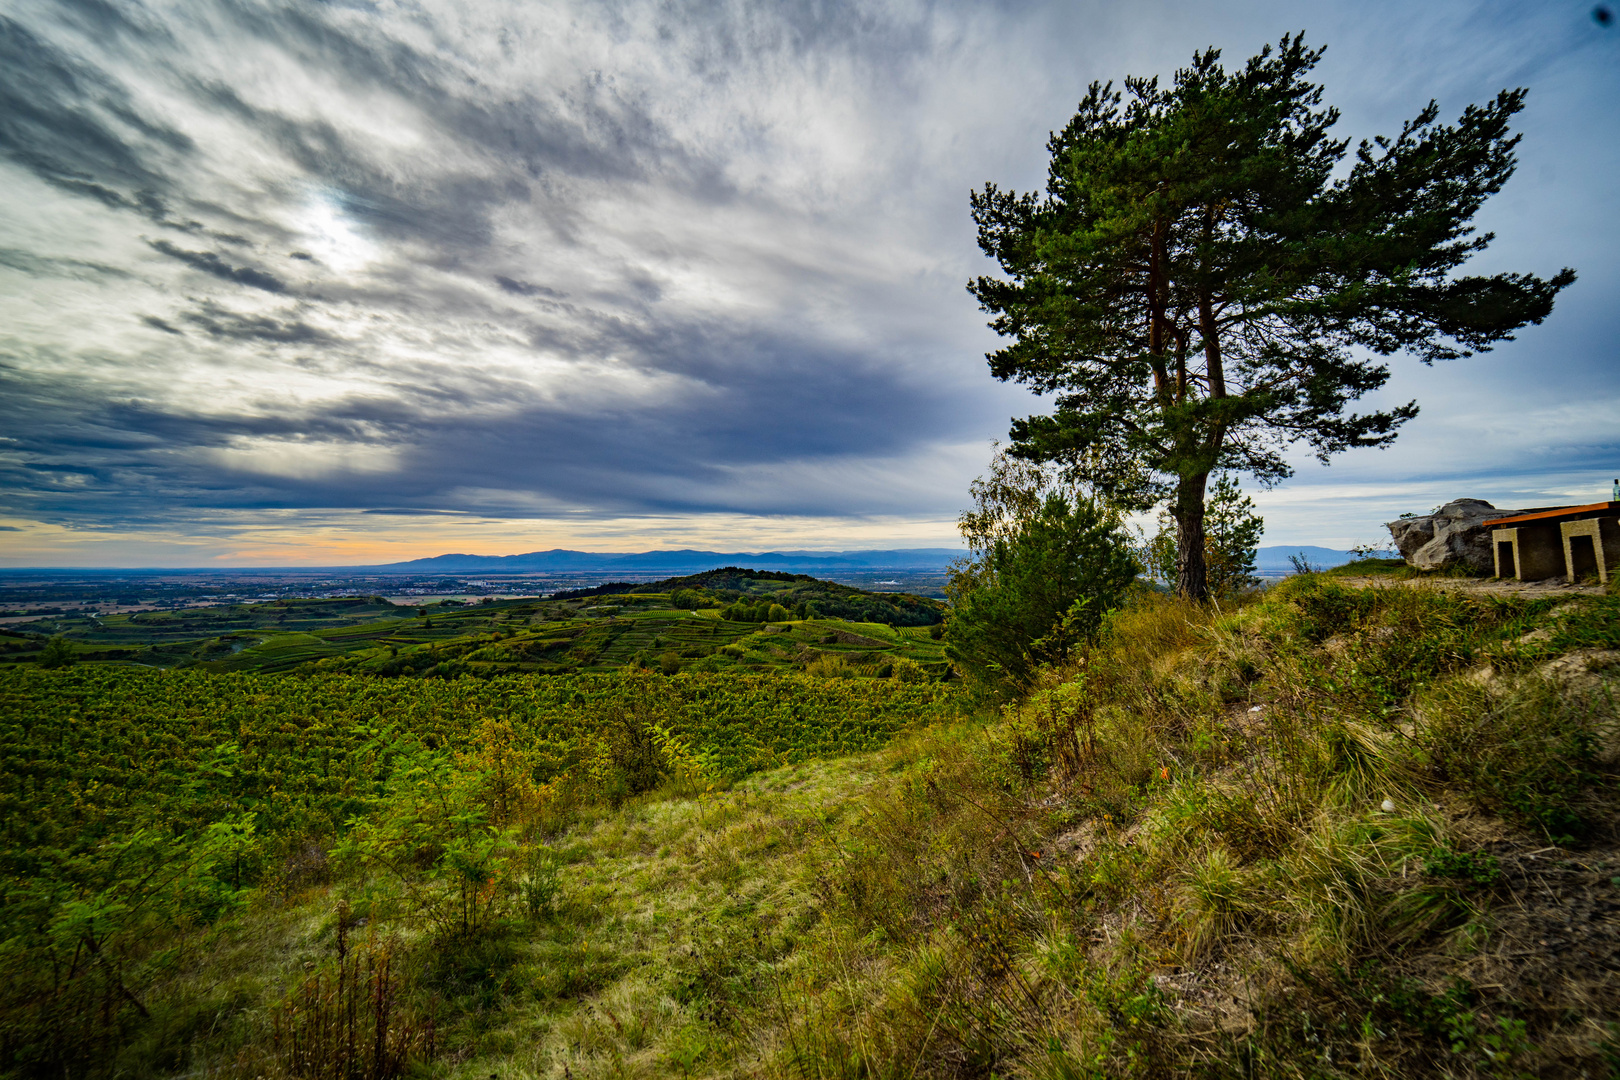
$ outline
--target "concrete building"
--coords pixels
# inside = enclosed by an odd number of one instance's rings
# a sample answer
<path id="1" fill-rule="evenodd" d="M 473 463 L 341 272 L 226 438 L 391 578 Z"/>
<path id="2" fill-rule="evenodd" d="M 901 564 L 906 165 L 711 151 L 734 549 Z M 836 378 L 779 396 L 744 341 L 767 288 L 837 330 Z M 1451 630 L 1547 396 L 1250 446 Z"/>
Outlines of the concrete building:
<path id="1" fill-rule="evenodd" d="M 1495 576 L 1533 582 L 1561 576 L 1572 583 L 1594 575 L 1605 584 L 1611 571 L 1620 572 L 1620 498 L 1611 501 L 1577 506 L 1549 508 L 1486 521 L 1483 526 L 1490 528 Z"/>
<path id="2" fill-rule="evenodd" d="M 1600 517 L 1560 523 L 1563 552 L 1568 580 L 1575 582 L 1595 576 L 1600 583 L 1607 584 L 1611 579 L 1611 575 L 1620 574 L 1620 518 Z"/>

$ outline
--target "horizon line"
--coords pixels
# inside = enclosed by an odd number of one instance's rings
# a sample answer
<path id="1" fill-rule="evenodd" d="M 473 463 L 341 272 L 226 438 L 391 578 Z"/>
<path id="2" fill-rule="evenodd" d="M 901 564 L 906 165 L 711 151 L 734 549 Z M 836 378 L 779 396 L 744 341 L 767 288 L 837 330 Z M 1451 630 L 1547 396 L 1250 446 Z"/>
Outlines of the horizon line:
<path id="1" fill-rule="evenodd" d="M 386 573 L 409 573 L 432 568 L 416 567 L 404 570 L 411 565 L 446 558 L 508 559 L 537 554 L 564 553 L 603 556 L 636 556 L 697 554 L 743 558 L 773 555 L 782 558 L 819 559 L 834 555 L 854 555 L 887 552 L 910 552 L 967 553 L 968 548 L 920 547 L 913 548 L 790 549 L 791 553 L 780 551 L 727 552 L 688 548 L 635 551 L 587 551 L 580 549 L 555 548 L 504 555 L 479 555 L 463 552 L 451 552 L 386 563 L 308 564 L 249 564 L 222 566 L 172 565 L 44 565 L 0 566 L 0 574 L 78 571 L 144 573 L 240 573 L 247 572 L 320 573 L 368 571 Z M 610 572 L 616 568 L 535 568 L 519 572 L 490 567 L 479 569 L 445 569 L 444 573 L 575 573 Z M 1256 551 L 1298 551 L 1307 548 L 1346 554 L 1348 550 L 1316 543 L 1262 545 Z M 906 569 L 904 565 L 873 564 L 860 570 Z M 620 568 L 626 573 L 657 572 L 657 567 L 639 568 Z"/>

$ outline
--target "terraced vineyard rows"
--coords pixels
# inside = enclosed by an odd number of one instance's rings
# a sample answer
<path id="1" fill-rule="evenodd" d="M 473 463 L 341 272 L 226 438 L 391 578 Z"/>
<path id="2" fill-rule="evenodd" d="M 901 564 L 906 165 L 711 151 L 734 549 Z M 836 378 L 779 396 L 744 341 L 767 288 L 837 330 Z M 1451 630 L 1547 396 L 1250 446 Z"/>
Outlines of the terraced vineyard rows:
<path id="1" fill-rule="evenodd" d="M 960 696 L 951 684 L 817 678 L 795 675 L 688 674 L 672 679 L 631 673 L 404 682 L 344 674 L 276 677 L 84 666 L 54 673 L 21 669 L 0 673 L 0 811 L 8 862 L 39 846 L 71 849 L 120 832 L 149 826 L 183 831 L 235 814 L 253 812 L 260 828 L 275 833 L 297 828 L 331 832 L 380 793 L 398 744 L 461 748 L 487 723 L 505 723 L 532 751 L 535 782 L 548 783 L 575 767 L 590 751 L 605 723 L 649 701 L 659 704 L 670 732 L 700 753 L 717 780 L 737 777 L 765 764 L 873 749 L 900 731 L 952 716 Z"/>

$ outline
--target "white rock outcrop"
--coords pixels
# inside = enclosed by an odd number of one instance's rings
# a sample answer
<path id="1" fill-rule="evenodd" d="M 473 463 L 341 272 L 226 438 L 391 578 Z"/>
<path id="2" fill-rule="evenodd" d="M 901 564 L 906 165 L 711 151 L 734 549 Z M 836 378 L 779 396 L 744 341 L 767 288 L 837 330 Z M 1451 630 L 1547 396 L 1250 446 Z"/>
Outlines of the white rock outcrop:
<path id="1" fill-rule="evenodd" d="M 1489 531 L 1482 523 L 1488 520 L 1514 515 L 1522 511 L 1497 509 L 1490 503 L 1476 499 L 1458 499 L 1446 504 L 1430 515 L 1409 517 L 1386 523 L 1396 546 L 1406 563 L 1422 570 L 1448 570 L 1458 566 L 1478 573 L 1491 574 L 1494 568 Z"/>

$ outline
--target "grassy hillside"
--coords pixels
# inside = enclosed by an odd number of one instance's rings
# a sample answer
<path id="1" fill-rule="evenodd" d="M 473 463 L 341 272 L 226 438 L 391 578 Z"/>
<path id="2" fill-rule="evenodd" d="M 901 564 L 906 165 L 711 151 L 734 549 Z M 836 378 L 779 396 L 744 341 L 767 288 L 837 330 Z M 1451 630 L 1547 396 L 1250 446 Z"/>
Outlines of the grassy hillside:
<path id="1" fill-rule="evenodd" d="M 252 676 L 85 666 L 51 672 L 23 667 L 0 677 L 0 1075 L 145 1076 L 189 1067 L 244 1046 L 253 1069 L 261 1068 L 261 1035 L 277 1046 L 278 1009 L 321 1008 L 323 953 L 284 935 L 336 935 L 340 971 L 351 920 L 367 965 L 394 954 L 400 1012 L 464 1035 L 489 1003 L 449 992 L 422 966 L 469 963 L 552 906 L 557 876 L 576 856 L 552 842 L 617 807 L 722 789 L 760 770 L 880 748 L 897 735 L 958 716 L 960 696 L 948 685 L 785 675 L 622 675 L 411 682 L 350 675 Z M 601 973 L 564 978 L 565 999 L 598 984 Z M 592 953 L 586 968 L 622 972 L 623 957 Z M 332 1075 L 286 1060 L 287 1075 Z M 334 929 L 326 910 L 335 901 L 346 911 Z M 375 982 L 377 1009 L 394 1000 Z"/>
<path id="2" fill-rule="evenodd" d="M 616 583 L 557 594 L 560 598 L 580 598 L 616 595 L 663 594 L 676 598 L 682 607 L 721 607 L 742 603 L 774 602 L 796 617 L 824 617 L 897 626 L 928 626 L 941 622 L 945 605 L 931 598 L 902 593 L 875 593 L 801 574 L 728 567 L 648 584 Z"/>
<path id="3" fill-rule="evenodd" d="M 594 1077 L 1610 1076 L 1620 1060 L 1620 836 L 1616 835 L 1620 597 L 1522 601 L 1418 587 L 1355 589 L 1309 574 L 1224 611 L 1145 593 L 1112 618 L 1100 642 L 1020 705 L 966 716 L 950 685 L 760 675 L 752 685 L 729 674 L 403 682 L 344 675 L 275 679 L 153 672 L 125 696 L 135 710 L 172 687 L 165 742 L 124 718 L 112 670 L 0 675 L 12 692 L 6 744 L 32 747 L 10 803 L 7 881 L 37 907 L 9 903 L 1 1067 L 11 1075 Z M 310 827 L 243 833 L 272 813 L 220 800 L 206 830 L 124 825 L 142 800 L 132 776 L 205 790 L 303 791 L 271 749 L 302 757 L 351 807 Z M 182 833 L 196 844 L 160 882 L 136 872 Z M 190 747 L 174 782 L 153 775 L 163 747 Z M 30 812 L 44 792 L 56 813 Z"/>

